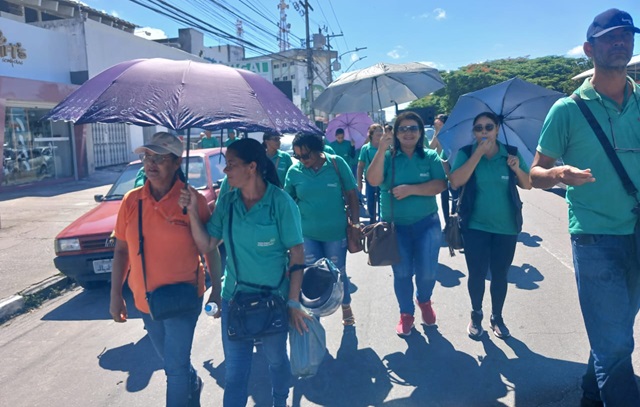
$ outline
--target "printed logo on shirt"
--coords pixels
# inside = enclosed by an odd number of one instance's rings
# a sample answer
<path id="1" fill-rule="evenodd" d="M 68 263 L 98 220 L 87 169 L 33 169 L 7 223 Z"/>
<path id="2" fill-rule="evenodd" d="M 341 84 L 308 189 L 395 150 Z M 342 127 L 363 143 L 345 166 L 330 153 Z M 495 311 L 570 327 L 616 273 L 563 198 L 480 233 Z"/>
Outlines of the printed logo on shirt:
<path id="1" fill-rule="evenodd" d="M 178 226 L 188 227 L 189 225 L 187 221 L 181 219 L 169 218 L 167 220 L 170 224 Z"/>
<path id="2" fill-rule="evenodd" d="M 508 175 L 505 175 L 501 176 L 502 181 L 503 180 L 507 180 L 507 181 L 509 180 L 509 176 Z"/>
<path id="3" fill-rule="evenodd" d="M 330 187 L 338 187 L 338 184 L 336 183 L 328 183 L 327 186 Z"/>
<path id="4" fill-rule="evenodd" d="M 258 241 L 257 244 L 258 247 L 269 247 L 275 245 L 276 239 L 274 238 L 269 239 L 271 240 L 265 241 Z"/>
<path id="5" fill-rule="evenodd" d="M 430 173 L 428 172 L 424 173 L 420 173 L 419 176 L 422 177 L 429 177 L 430 175 Z"/>

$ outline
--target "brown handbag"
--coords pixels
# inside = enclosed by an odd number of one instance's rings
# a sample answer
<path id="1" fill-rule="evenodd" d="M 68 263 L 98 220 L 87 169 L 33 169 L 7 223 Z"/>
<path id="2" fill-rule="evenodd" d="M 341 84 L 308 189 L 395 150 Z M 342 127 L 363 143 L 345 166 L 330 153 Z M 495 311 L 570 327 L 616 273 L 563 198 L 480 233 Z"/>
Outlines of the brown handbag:
<path id="1" fill-rule="evenodd" d="M 348 251 L 351 253 L 356 253 L 364 250 L 364 238 L 362 228 L 353 225 L 351 215 L 350 207 L 344 184 L 335 160 L 331 160 L 340 181 L 342 193 L 346 211 L 347 221 L 347 226 L 346 233 L 348 245 Z"/>
<path id="2" fill-rule="evenodd" d="M 393 221 L 394 217 L 393 202 L 393 196 L 391 196 L 391 222 L 381 221 L 364 227 L 363 232 L 365 240 L 365 252 L 368 253 L 368 264 L 372 266 L 387 266 L 396 264 L 401 261 L 398 245 L 395 225 Z M 393 187 L 395 175 L 394 156 L 392 156 L 392 178 L 391 187 Z"/>

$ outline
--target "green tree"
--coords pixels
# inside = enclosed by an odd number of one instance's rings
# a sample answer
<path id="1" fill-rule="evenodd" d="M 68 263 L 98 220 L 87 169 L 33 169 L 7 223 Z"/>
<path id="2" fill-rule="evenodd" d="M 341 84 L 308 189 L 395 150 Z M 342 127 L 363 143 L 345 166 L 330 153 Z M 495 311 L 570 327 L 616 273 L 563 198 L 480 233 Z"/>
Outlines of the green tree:
<path id="1" fill-rule="evenodd" d="M 537 85 L 569 94 L 581 83 L 570 78 L 594 66 L 588 58 L 571 58 L 560 56 L 548 56 L 533 59 L 525 57 L 502 59 L 467 65 L 456 70 L 448 72 L 440 72 L 446 87 L 431 95 L 412 102 L 410 107 L 434 107 L 437 112 L 450 113 L 458 99 L 461 95 L 491 86 L 515 77 L 522 79 Z"/>

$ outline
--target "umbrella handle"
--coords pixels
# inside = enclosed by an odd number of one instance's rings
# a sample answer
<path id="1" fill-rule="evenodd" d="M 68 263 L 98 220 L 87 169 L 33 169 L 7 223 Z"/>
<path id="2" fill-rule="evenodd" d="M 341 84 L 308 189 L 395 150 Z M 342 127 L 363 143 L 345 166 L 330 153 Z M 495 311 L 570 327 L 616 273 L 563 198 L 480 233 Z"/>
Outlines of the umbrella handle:
<path id="1" fill-rule="evenodd" d="M 185 170 L 185 190 L 188 190 L 189 185 L 188 182 L 188 174 L 189 174 L 188 170 L 189 162 L 190 142 L 191 128 L 188 128 L 187 131 L 186 155 Z M 187 215 L 187 208 L 185 205 L 182 210 L 183 215 Z"/>

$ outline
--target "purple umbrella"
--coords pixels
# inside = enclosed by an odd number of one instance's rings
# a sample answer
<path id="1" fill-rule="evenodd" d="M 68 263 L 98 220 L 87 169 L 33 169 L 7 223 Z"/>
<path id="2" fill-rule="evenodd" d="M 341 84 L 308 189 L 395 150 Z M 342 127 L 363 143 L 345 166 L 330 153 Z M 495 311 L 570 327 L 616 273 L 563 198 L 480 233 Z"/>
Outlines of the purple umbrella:
<path id="1" fill-rule="evenodd" d="M 373 124 L 373 120 L 365 113 L 345 113 L 339 115 L 329 122 L 325 133 L 328 141 L 335 141 L 335 131 L 339 128 L 345 129 L 345 140 L 354 140 L 356 149 L 360 148 L 367 142 L 369 126 Z"/>
<path id="2" fill-rule="evenodd" d="M 275 86 L 255 73 L 218 64 L 199 63 L 187 60 L 179 61 L 156 58 L 132 60 L 120 63 L 109 68 L 89 80 L 50 111 L 44 119 L 72 121 L 77 124 L 96 123 L 129 123 L 142 126 L 159 125 L 176 130 L 195 128 L 213 130 L 233 128 L 243 131 L 273 131 L 281 133 L 306 132 L 321 134 L 320 130 Z"/>

